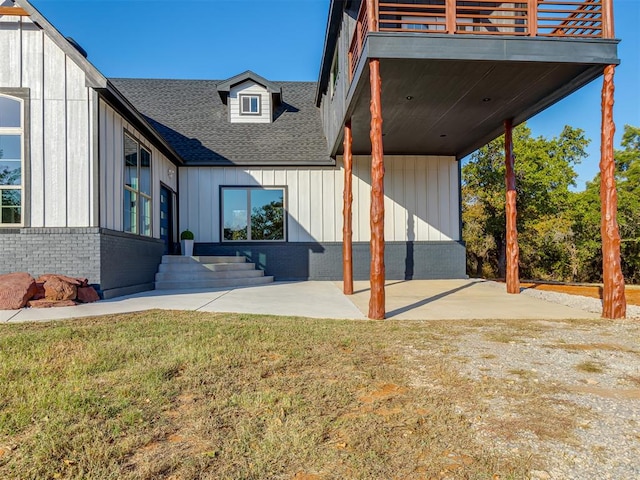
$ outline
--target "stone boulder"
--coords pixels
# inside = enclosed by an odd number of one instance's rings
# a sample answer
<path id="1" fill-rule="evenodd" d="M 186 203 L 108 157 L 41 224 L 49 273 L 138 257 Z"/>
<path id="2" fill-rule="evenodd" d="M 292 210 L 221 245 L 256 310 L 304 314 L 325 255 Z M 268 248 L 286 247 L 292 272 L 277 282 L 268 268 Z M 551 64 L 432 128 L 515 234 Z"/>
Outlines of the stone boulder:
<path id="1" fill-rule="evenodd" d="M 16 310 L 24 307 L 37 291 L 36 283 L 33 277 L 25 272 L 12 273 L 0 275 L 0 310 Z"/>
<path id="2" fill-rule="evenodd" d="M 48 275 L 45 282 L 44 280 L 45 299 L 53 301 L 70 300 L 75 300 L 77 296 L 77 284 L 68 282 L 66 281 L 64 276 Z M 41 277 L 37 280 L 40 280 L 44 277 Z"/>
<path id="3" fill-rule="evenodd" d="M 87 278 L 76 278 L 58 274 L 44 274 L 40 275 L 36 281 L 39 283 L 46 283 L 47 280 L 54 277 L 67 283 L 77 286 L 87 286 L 88 282 Z"/>
<path id="4" fill-rule="evenodd" d="M 100 298 L 98 294 L 94 288 L 89 286 L 84 287 L 78 287 L 77 292 L 77 300 L 82 303 L 91 303 L 100 300 Z"/>
<path id="5" fill-rule="evenodd" d="M 44 283 L 39 283 L 41 282 L 36 281 L 36 292 L 32 298 L 32 300 L 37 300 L 44 299 L 45 297 Z"/>

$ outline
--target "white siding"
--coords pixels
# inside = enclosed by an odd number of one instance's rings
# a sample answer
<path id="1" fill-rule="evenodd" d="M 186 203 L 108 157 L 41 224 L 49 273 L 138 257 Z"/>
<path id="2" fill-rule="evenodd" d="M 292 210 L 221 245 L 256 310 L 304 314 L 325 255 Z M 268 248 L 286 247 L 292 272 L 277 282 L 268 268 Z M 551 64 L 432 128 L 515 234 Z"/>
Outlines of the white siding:
<path id="1" fill-rule="evenodd" d="M 30 93 L 29 104 L 29 115 L 30 121 L 28 135 L 30 156 L 26 160 L 30 166 L 31 174 L 25 202 L 30 202 L 30 217 L 24 223 L 33 227 L 79 227 L 96 226 L 94 197 L 90 194 L 92 187 L 92 136 L 89 125 L 91 113 L 91 90 L 85 86 L 85 75 L 71 59 L 36 25 L 27 18 L 1 16 L 0 21 L 0 88 L 28 88 Z"/>
<path id="2" fill-rule="evenodd" d="M 123 144 L 125 131 L 136 139 L 146 148 L 151 151 L 152 161 L 152 213 L 153 237 L 160 238 L 160 206 L 159 191 L 161 182 L 177 192 L 177 169 L 158 149 L 154 147 L 130 124 L 123 117 L 101 99 L 99 103 L 100 140 L 99 144 L 100 156 L 100 208 L 101 227 L 119 231 L 123 230 L 124 149 Z M 195 185 L 184 185 L 184 191 L 197 195 L 198 190 L 196 181 Z M 174 172 L 171 176 L 170 171 Z"/>
<path id="3" fill-rule="evenodd" d="M 180 168 L 180 208 L 181 230 L 188 228 L 194 232 L 197 242 L 220 242 L 220 186 L 286 186 L 286 204 L 288 215 L 288 240 L 292 242 L 342 242 L 343 169 L 339 160 L 338 168 L 218 168 L 208 167 Z M 385 161 L 387 169 L 385 180 L 385 240 L 390 241 L 424 241 L 459 240 L 458 165 L 453 157 L 421 156 L 386 156 Z M 365 156 L 355 156 L 354 160 L 353 197 L 353 240 L 357 242 L 369 242 L 370 160 Z"/>
<path id="4" fill-rule="evenodd" d="M 271 123 L 272 117 L 271 100 L 270 95 L 266 88 L 252 81 L 248 80 L 231 88 L 228 102 L 229 114 L 231 123 Z M 260 95 L 261 103 L 261 108 L 260 115 L 240 115 L 240 110 L 239 97 L 244 94 Z"/>

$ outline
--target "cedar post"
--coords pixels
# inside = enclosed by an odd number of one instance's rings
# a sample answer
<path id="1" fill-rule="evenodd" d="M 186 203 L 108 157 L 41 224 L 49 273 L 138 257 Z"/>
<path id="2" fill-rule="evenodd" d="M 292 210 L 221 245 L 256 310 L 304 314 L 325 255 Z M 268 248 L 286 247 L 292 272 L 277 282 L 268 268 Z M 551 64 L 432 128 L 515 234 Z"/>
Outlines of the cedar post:
<path id="1" fill-rule="evenodd" d="M 370 137 L 372 149 L 371 156 L 371 196 L 370 219 L 371 238 L 370 242 L 371 260 L 370 272 L 371 294 L 368 317 L 372 319 L 385 319 L 385 275 L 384 252 L 385 248 L 384 239 L 384 167 L 382 129 L 381 88 L 380 63 L 379 59 L 370 59 L 369 64 L 370 69 L 371 101 L 370 105 L 371 117 Z"/>
<path id="2" fill-rule="evenodd" d="M 371 256 L 370 273 L 371 295 L 369 305 L 368 317 L 372 319 L 385 319 L 385 275 L 384 252 L 385 248 L 384 239 L 384 162 L 383 153 L 381 88 L 380 59 L 369 59 L 371 99 L 370 106 L 371 116 L 370 137 L 372 149 L 371 156 L 371 192 L 370 225 L 371 232 L 370 249 Z M 378 0 L 366 0 L 369 13 L 369 32 L 378 32 Z"/>
<path id="3" fill-rule="evenodd" d="M 624 278 L 621 271 L 620 238 L 617 220 L 617 194 L 615 178 L 614 145 L 615 124 L 613 118 L 614 90 L 614 79 L 615 65 L 605 66 L 602 94 L 602 110 L 601 155 L 600 167 L 601 177 L 600 193 L 601 203 L 601 227 L 603 262 L 603 308 L 602 317 L 611 319 L 624 318 L 626 314 L 626 303 Z"/>
<path id="4" fill-rule="evenodd" d="M 505 174 L 506 186 L 506 280 L 507 292 L 513 294 L 520 294 L 520 289 L 518 260 L 519 262 L 519 252 L 516 221 L 517 217 L 516 198 L 516 186 L 514 162 L 512 132 L 513 128 L 511 119 L 504 121 L 505 131 L 505 158 L 506 172 Z"/>
<path id="5" fill-rule="evenodd" d="M 344 165 L 343 215 L 343 291 L 345 295 L 349 295 L 353 294 L 353 275 L 352 252 L 352 203 L 353 199 L 352 190 L 352 135 L 351 122 L 350 120 L 345 124 L 344 137 L 344 153 L 343 157 Z"/>

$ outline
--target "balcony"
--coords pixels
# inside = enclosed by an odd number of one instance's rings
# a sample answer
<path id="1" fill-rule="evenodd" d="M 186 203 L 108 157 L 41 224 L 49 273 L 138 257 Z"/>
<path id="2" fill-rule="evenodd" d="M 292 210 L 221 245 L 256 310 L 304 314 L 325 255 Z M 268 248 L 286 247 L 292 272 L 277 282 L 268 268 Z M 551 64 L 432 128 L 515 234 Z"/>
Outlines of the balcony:
<path id="1" fill-rule="evenodd" d="M 397 155 L 444 155 L 462 158 L 502 134 L 504 119 L 512 119 L 515 125 L 523 122 L 601 76 L 605 66 L 620 64 L 613 29 L 612 0 L 535 0 L 515 2 L 480 0 L 333 0 L 326 47 L 319 84 L 319 92 L 327 92 L 324 104 L 325 131 L 331 156 L 342 154 L 343 126 L 348 119 L 352 122 L 354 154 L 367 154 L 372 150 L 369 142 L 370 110 L 369 60 L 378 59 L 382 81 L 382 105 L 385 153 Z M 343 30 L 347 36 L 344 43 L 337 42 L 337 32 Z M 340 65 L 339 74 L 330 73 L 330 65 Z"/>
<path id="2" fill-rule="evenodd" d="M 476 35 L 520 37 L 550 37 L 588 39 L 613 37 L 613 18 L 611 10 L 611 0 L 586 0 L 580 1 L 550 0 L 531 0 L 516 2 L 485 0 L 412 0 L 383 1 L 375 0 L 373 12 L 367 10 L 368 1 L 362 0 L 349 52 L 350 78 L 353 77 L 363 50 L 363 45 L 369 32 L 425 34 Z"/>

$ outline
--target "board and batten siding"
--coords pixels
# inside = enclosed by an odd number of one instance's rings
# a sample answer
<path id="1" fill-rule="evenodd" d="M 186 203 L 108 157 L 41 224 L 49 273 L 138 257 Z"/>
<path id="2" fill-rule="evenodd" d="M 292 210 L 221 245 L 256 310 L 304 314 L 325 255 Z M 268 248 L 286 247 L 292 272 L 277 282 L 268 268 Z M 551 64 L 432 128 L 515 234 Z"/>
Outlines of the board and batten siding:
<path id="1" fill-rule="evenodd" d="M 287 229 L 289 242 L 342 242 L 343 171 L 340 157 L 336 168 L 296 168 L 184 167 L 180 169 L 180 230 L 189 229 L 193 231 L 197 242 L 220 242 L 220 186 L 286 186 Z M 427 156 L 386 156 L 385 197 L 385 240 L 390 241 L 435 241 L 460 240 L 459 185 L 458 163 L 454 157 Z M 370 156 L 353 156 L 353 242 L 366 242 L 370 240 L 369 216 L 370 202 Z"/>
<path id="2" fill-rule="evenodd" d="M 250 80 L 246 81 L 234 86 L 230 89 L 228 102 L 229 108 L 230 123 L 271 123 L 272 119 L 271 96 L 265 87 Z M 260 115 L 241 115 L 239 99 L 243 94 L 252 95 L 260 95 L 261 103 Z"/>
<path id="3" fill-rule="evenodd" d="M 125 132 L 140 142 L 140 144 L 151 152 L 152 193 L 152 230 L 154 238 L 160 238 L 160 182 L 177 192 L 177 168 L 134 127 L 109 105 L 103 100 L 99 100 L 99 119 L 100 183 L 100 227 L 122 232 L 123 228 L 124 165 L 124 136 Z"/>
<path id="4" fill-rule="evenodd" d="M 84 227 L 97 226 L 97 220 L 93 178 L 94 174 L 92 125 L 90 121 L 94 105 L 93 91 L 85 85 L 85 73 L 39 27 L 26 17 L 0 16 L 0 59 L 4 64 L 0 70 L 0 88 L 20 88 L 29 89 L 29 116 L 30 120 L 28 136 L 30 156 L 24 160 L 29 162 L 31 175 L 27 183 L 25 202 L 30 202 L 30 218 L 25 218 L 25 225 L 32 227 Z"/>

